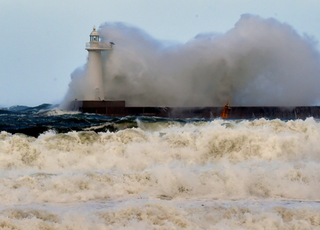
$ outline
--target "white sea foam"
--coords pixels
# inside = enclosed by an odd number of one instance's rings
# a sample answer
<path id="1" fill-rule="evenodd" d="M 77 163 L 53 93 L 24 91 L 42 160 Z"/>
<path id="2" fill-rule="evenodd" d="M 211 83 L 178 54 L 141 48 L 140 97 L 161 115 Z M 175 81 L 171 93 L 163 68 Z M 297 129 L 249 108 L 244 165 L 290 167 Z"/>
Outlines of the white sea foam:
<path id="1" fill-rule="evenodd" d="M 47 110 L 41 110 L 37 113 L 40 115 L 53 116 L 57 116 L 69 114 L 78 114 L 81 112 L 77 111 L 67 111 L 61 110 L 58 108 L 53 108 L 55 109 Z"/>
<path id="2" fill-rule="evenodd" d="M 45 228 L 52 229 L 146 229 L 154 228 L 165 229 L 260 229 L 318 229 L 320 225 L 320 166 L 320 123 L 312 118 L 304 120 L 284 121 L 279 120 L 229 121 L 217 120 L 183 124 L 175 122 L 138 122 L 139 128 L 125 129 L 114 133 L 108 132 L 95 133 L 91 131 L 61 133 L 47 132 L 35 138 L 19 134 L 14 135 L 4 132 L 0 132 L 0 207 L 0 225 L 9 228 L 27 226 L 23 229 Z M 67 207 L 74 211 L 68 211 Z"/>
<path id="3" fill-rule="evenodd" d="M 302 229 L 318 229 L 320 222 L 320 205 L 317 203 L 303 202 L 259 201 L 219 201 L 197 200 L 189 200 L 181 202 L 158 200 L 151 200 L 133 199 L 129 201 L 125 201 L 101 203 L 93 202 L 74 204 L 66 204 L 27 205 L 19 207 L 13 206 L 5 207 L 1 207 L 0 216 L 0 222 L 3 229 L 75 229 L 153 229 L 212 229 L 216 230 L 225 229 L 279 229 L 283 230 Z"/>

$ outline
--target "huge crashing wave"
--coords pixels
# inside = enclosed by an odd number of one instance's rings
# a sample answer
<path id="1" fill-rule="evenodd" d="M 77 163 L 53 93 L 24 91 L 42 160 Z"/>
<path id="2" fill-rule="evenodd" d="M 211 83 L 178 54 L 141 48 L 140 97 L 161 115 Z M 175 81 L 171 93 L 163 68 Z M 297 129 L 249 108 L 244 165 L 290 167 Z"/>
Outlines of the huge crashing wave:
<path id="1" fill-rule="evenodd" d="M 126 104 L 130 106 L 219 106 L 225 103 L 228 98 L 236 105 L 292 106 L 303 105 L 313 105 L 319 102 L 320 64 L 316 43 L 310 36 L 305 35 L 301 36 L 289 25 L 278 21 L 272 18 L 264 19 L 260 17 L 246 14 L 242 16 L 235 26 L 224 34 L 208 33 L 198 35 L 185 44 L 168 42 L 155 39 L 139 28 L 123 23 L 103 23 L 98 30 L 103 42 L 108 43 L 112 41 L 116 44 L 112 51 L 103 53 L 103 75 L 105 99 L 119 99 L 126 100 Z M 86 65 L 73 71 L 69 90 L 60 108 L 67 109 L 69 101 L 87 98 L 86 86 L 90 80 L 90 76 L 86 76 Z"/>

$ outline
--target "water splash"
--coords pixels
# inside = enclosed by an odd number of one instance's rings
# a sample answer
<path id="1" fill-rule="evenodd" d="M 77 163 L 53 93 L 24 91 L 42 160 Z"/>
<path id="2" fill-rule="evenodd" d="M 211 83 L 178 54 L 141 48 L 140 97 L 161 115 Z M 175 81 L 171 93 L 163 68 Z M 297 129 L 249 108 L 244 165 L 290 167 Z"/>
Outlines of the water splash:
<path id="1" fill-rule="evenodd" d="M 111 52 L 107 52 L 103 54 L 104 83 L 105 99 L 124 99 L 128 105 L 135 106 L 209 106 L 222 105 L 229 97 L 234 105 L 267 105 L 282 106 L 313 105 L 319 101 L 320 67 L 320 61 L 315 42 L 307 36 L 300 36 L 291 26 L 271 18 L 265 19 L 258 16 L 242 15 L 234 27 L 224 34 L 209 33 L 205 34 L 200 34 L 185 44 L 173 43 L 157 40 L 138 28 L 122 23 L 104 23 L 99 30 L 100 36 L 104 42 L 108 43 L 112 41 L 116 44 Z M 72 80 L 65 102 L 83 97 L 87 94 L 83 81 L 86 77 L 83 70 L 72 73 Z"/>

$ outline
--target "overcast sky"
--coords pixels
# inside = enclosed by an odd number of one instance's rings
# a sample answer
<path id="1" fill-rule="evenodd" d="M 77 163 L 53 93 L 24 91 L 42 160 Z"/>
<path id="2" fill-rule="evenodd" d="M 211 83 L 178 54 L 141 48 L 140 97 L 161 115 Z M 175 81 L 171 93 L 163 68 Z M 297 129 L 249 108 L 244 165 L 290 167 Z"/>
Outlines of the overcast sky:
<path id="1" fill-rule="evenodd" d="M 168 40 L 184 43 L 201 33 L 211 32 L 224 33 L 232 28 L 242 14 L 247 13 L 258 15 L 264 18 L 272 17 L 291 26 L 301 35 L 305 33 L 319 41 L 320 37 L 320 0 L 314 0 L 11 0 L 0 0 L 0 26 L 1 30 L 0 43 L 0 106 L 24 105 L 33 106 L 45 103 L 60 103 L 67 91 L 71 73 L 77 68 L 82 66 L 86 63 L 87 55 L 85 44 L 89 39 L 89 35 L 94 25 L 98 27 L 105 22 L 125 22 L 140 28 L 155 38 L 162 40 Z"/>

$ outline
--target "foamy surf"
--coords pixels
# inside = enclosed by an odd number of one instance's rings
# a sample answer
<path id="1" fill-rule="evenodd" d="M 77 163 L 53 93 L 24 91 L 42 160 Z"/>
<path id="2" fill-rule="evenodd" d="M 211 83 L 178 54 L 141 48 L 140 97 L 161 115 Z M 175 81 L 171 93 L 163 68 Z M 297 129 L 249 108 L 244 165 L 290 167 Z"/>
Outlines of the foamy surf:
<path id="1" fill-rule="evenodd" d="M 0 222 L 3 229 L 216 229 L 279 229 L 283 230 L 300 229 L 318 229 L 320 217 L 319 216 L 320 208 L 319 203 L 270 201 L 266 202 L 260 201 L 222 201 L 190 200 L 182 202 L 177 202 L 158 200 L 151 200 L 133 199 L 129 201 L 101 202 L 91 202 L 75 204 L 62 204 L 30 205 L 1 208 L 0 215 Z"/>
<path id="2" fill-rule="evenodd" d="M 67 111 L 61 110 L 58 108 L 52 108 L 54 109 L 46 110 L 41 110 L 38 112 L 37 113 L 38 115 L 49 116 L 54 116 L 69 115 L 80 114 L 80 112 L 78 111 Z"/>
<path id="3" fill-rule="evenodd" d="M 304 120 L 292 120 L 288 121 L 259 119 L 259 120 L 226 121 L 220 120 L 188 122 L 137 119 L 135 127 L 124 127 L 117 131 L 74 131 L 63 133 L 48 131 L 36 138 L 20 134 L 11 134 L 2 130 L 0 134 L 0 188 L 0 222 L 4 229 L 190 229 L 318 229 L 320 224 L 320 190 L 319 153 L 320 123 L 311 118 Z"/>

